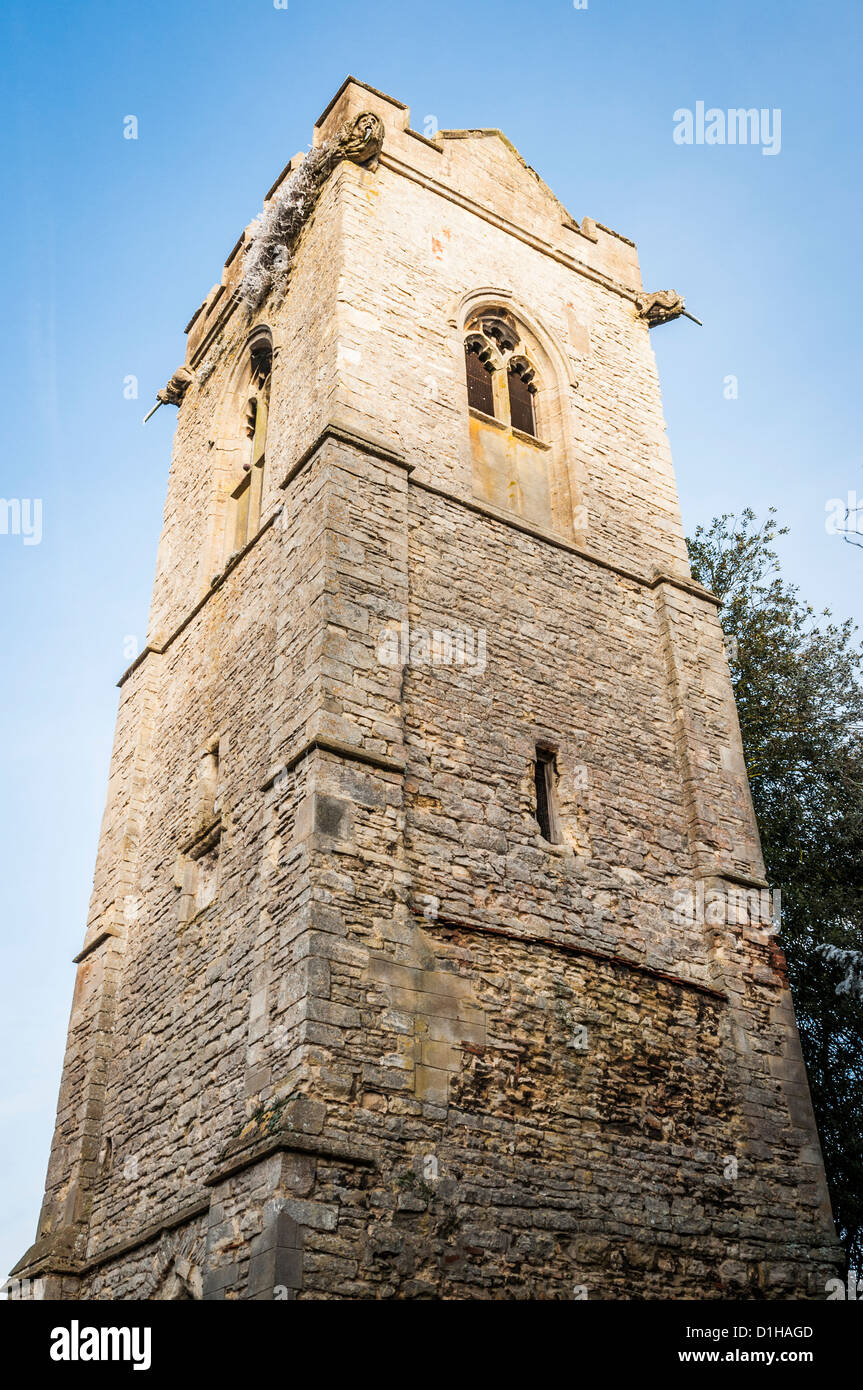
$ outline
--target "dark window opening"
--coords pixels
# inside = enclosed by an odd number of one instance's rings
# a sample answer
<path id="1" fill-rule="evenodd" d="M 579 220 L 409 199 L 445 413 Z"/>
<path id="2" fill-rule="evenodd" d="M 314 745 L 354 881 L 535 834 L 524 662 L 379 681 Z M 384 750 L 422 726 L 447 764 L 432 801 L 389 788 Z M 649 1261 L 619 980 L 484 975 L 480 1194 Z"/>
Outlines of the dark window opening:
<path id="1" fill-rule="evenodd" d="M 493 366 L 490 360 L 485 361 L 481 359 L 482 346 L 478 340 L 469 340 L 465 345 L 468 398 L 469 406 L 490 416 L 494 416 L 494 398 L 492 376 Z"/>
<path id="2" fill-rule="evenodd" d="M 252 441 L 252 450 L 248 459 L 243 466 L 247 471 L 251 464 L 251 460 L 257 428 L 258 408 L 257 397 L 251 397 L 247 403 L 245 429 L 247 438 Z"/>
<path id="3" fill-rule="evenodd" d="M 250 370 L 251 384 L 254 392 L 248 400 L 246 418 L 246 433 L 251 442 L 249 461 L 244 464 L 245 468 L 264 465 L 269 397 L 272 366 L 272 347 L 266 342 L 253 347 L 250 353 Z"/>
<path id="4" fill-rule="evenodd" d="M 533 380 L 533 373 L 528 365 L 518 362 L 510 365 L 507 375 L 509 394 L 511 423 L 513 428 L 536 438 L 534 402 L 533 398 L 536 390 Z"/>
<path id="5" fill-rule="evenodd" d="M 534 765 L 536 801 L 535 816 L 543 838 L 550 843 L 558 843 L 557 821 L 554 790 L 555 756 L 553 752 L 537 746 Z"/>
<path id="6" fill-rule="evenodd" d="M 253 383 L 259 388 L 263 388 L 271 375 L 272 365 L 272 347 L 267 343 L 262 343 L 252 347 L 250 354 L 251 375 Z"/>

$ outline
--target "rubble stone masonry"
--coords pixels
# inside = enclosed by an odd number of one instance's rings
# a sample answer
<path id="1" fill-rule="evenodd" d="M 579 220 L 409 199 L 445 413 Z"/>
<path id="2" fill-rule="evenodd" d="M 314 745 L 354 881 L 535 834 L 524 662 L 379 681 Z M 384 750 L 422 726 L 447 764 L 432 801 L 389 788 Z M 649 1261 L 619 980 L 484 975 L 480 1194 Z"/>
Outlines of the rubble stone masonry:
<path id="1" fill-rule="evenodd" d="M 187 370 L 171 380 L 180 404 L 147 646 L 123 678 L 109 789 L 37 1241 L 16 1269 L 54 1297 L 74 1299 L 539 1298 L 821 1298 L 839 1255 L 781 952 L 766 923 L 714 908 L 765 883 L 715 599 L 691 580 L 634 245 L 586 217 L 578 224 L 497 130 L 413 133 L 403 105 L 349 78 L 314 129 L 317 150 L 368 114 L 379 138 L 336 160 L 311 200 L 285 276 L 254 309 L 243 296 L 250 227 L 188 330 Z M 464 335 L 486 312 L 511 325 L 536 379 L 537 439 L 467 405 Z M 249 371 L 250 344 L 272 351 L 264 462 L 246 533 L 238 529 L 249 434 L 265 417 Z M 537 748 L 553 761 L 554 841 L 542 836 L 535 801 Z M 702 886 L 715 910 L 686 916 L 674 905 Z M 296 156 L 269 200 L 290 196 L 302 158 Z"/>

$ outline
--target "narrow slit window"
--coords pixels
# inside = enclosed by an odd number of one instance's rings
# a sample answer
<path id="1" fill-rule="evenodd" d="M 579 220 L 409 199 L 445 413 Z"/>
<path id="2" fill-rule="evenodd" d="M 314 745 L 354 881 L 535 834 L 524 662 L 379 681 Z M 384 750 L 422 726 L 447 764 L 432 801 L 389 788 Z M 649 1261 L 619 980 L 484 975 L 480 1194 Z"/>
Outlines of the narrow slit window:
<path id="1" fill-rule="evenodd" d="M 257 398 L 253 396 L 248 400 L 246 415 L 246 435 L 250 442 L 248 460 L 246 466 L 255 462 L 256 454 L 263 453 L 260 441 L 260 433 L 257 428 L 258 416 L 258 405 Z"/>
<path id="2" fill-rule="evenodd" d="M 252 379 L 256 392 L 250 399 L 247 420 L 247 433 L 251 441 L 251 454 L 250 461 L 252 466 L 263 466 L 265 459 L 268 417 L 268 408 L 272 367 L 272 352 L 268 349 L 252 355 Z"/>
<path id="3" fill-rule="evenodd" d="M 243 422 L 243 432 L 246 441 L 242 458 L 243 475 L 231 494 L 234 502 L 233 531 L 233 551 L 241 550 L 256 533 L 260 525 L 267 436 L 269 399 L 272 370 L 272 346 L 267 342 L 261 342 L 251 348 L 249 359 L 248 374 L 249 393 L 246 400 Z"/>
<path id="4" fill-rule="evenodd" d="M 196 792 L 196 817 L 198 828 L 210 827 L 219 812 L 218 800 L 220 763 L 220 753 L 219 742 L 217 741 L 202 753 L 198 765 Z"/>
<path id="5" fill-rule="evenodd" d="M 221 809 L 220 784 L 222 740 L 215 740 L 199 756 L 193 794 L 193 816 L 192 833 L 181 847 L 185 859 L 180 880 L 175 885 L 181 889 L 180 920 L 185 922 L 211 905 L 218 895 L 221 869 L 220 856 L 223 826 Z"/>
<path id="6" fill-rule="evenodd" d="M 534 771 L 535 775 L 535 810 L 536 820 L 543 838 L 550 843 L 559 843 L 559 838 L 555 794 L 555 755 L 551 750 L 537 747 L 535 757 Z"/>
<path id="7" fill-rule="evenodd" d="M 101 1176 L 105 1176 L 111 1171 L 113 1164 L 113 1139 L 109 1136 L 103 1140 L 98 1159 L 99 1168 Z"/>
<path id="8" fill-rule="evenodd" d="M 490 416 L 494 416 L 494 397 L 492 375 L 485 363 L 481 360 L 479 343 L 470 341 L 465 345 L 468 398 L 469 406 Z"/>
<path id="9" fill-rule="evenodd" d="M 535 386 L 532 381 L 533 374 L 529 368 L 520 363 L 512 363 L 509 368 L 507 375 L 509 394 L 511 424 L 513 428 L 536 438 L 536 429 L 534 403 Z"/>

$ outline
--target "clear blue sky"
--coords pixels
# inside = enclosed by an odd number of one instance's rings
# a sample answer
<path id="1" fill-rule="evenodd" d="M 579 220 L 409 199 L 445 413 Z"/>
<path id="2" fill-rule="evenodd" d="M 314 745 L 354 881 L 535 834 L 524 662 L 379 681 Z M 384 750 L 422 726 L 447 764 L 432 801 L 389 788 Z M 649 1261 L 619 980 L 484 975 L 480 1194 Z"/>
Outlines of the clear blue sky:
<path id="1" fill-rule="evenodd" d="M 646 286 L 682 291 L 704 328 L 682 320 L 653 332 L 687 529 L 721 511 L 777 504 L 793 535 L 783 549 L 786 570 L 814 604 L 859 617 L 863 554 L 825 533 L 825 501 L 863 487 L 859 431 L 860 1 L 730 0 L 712 6 L 681 0 L 591 0 L 583 11 L 567 0 L 438 0 L 433 4 L 291 0 L 283 11 L 268 0 L 150 0 L 145 4 L 6 0 L 1 39 L 10 76 L 3 114 L 5 330 L 1 344 L 6 426 L 0 496 L 43 500 L 42 543 L 0 534 L 2 613 L 2 970 L 0 974 L 0 1267 L 7 1270 L 33 1239 L 49 1147 L 73 978 L 71 959 L 82 942 L 121 672 L 143 640 L 176 412 L 165 407 L 144 430 L 141 415 L 184 355 L 183 326 L 219 275 L 222 262 L 287 158 L 310 143 L 313 123 L 348 72 L 410 104 L 415 129 L 432 115 L 441 127 L 500 126 L 578 219 L 587 214 L 637 240 Z M 674 144 L 673 112 L 700 101 L 714 107 L 782 108 L 782 152 L 770 158 L 760 148 Z M 139 377 L 140 400 L 123 399 L 124 377 Z M 122 138 L 126 115 L 139 118 L 138 141 Z M 739 399 L 723 399 L 723 379 L 739 379 Z"/>

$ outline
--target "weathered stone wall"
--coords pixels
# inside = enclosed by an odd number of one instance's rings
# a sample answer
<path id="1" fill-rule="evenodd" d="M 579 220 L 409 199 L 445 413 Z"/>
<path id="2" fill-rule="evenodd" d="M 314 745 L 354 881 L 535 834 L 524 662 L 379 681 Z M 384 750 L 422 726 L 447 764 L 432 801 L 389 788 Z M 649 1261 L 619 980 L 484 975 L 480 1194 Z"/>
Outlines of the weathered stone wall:
<path id="1" fill-rule="evenodd" d="M 242 245 L 190 327 L 188 363 L 196 375 L 180 408 L 148 647 L 124 679 L 108 799 L 38 1242 L 20 1264 L 64 1298 L 819 1297 L 837 1251 L 781 955 L 763 921 L 724 922 L 678 911 L 680 895 L 760 886 L 763 871 L 715 603 L 689 577 L 652 353 L 634 299 L 641 286 L 633 245 L 589 221 L 576 224 L 497 132 L 452 132 L 432 144 L 408 130 L 406 108 L 350 81 L 316 127 L 316 145 L 364 109 L 384 121 L 380 162 L 339 165 L 325 185 L 297 247 L 288 290 L 250 315 L 239 299 Z M 507 307 L 544 355 L 540 402 L 556 489 L 545 528 L 476 496 L 462 347 L 466 315 L 484 303 Z M 241 554 L 226 554 L 230 493 L 237 481 L 236 383 L 249 333 L 266 324 L 274 350 L 261 525 Z M 556 752 L 559 843 L 546 844 L 535 821 L 533 763 L 538 744 Z M 410 639 L 440 630 L 471 635 L 471 659 L 443 665 Z"/>

